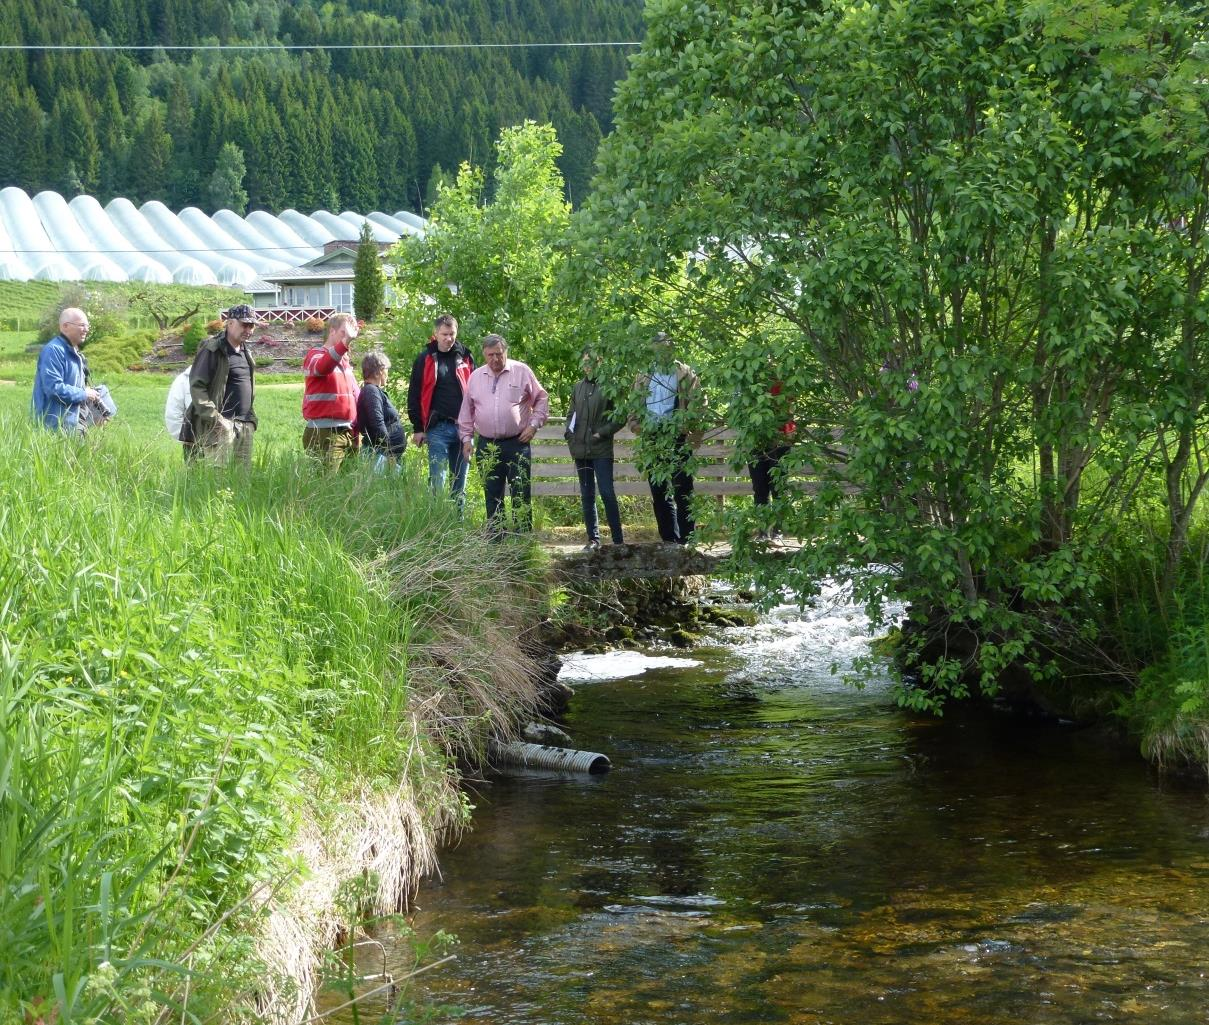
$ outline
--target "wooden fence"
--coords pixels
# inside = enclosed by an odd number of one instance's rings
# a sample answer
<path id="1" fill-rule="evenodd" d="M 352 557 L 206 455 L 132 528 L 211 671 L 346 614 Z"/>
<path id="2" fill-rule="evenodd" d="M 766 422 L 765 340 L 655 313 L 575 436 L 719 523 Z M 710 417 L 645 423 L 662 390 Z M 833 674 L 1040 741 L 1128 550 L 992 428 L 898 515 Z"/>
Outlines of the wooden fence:
<path id="1" fill-rule="evenodd" d="M 700 445 L 695 448 L 694 493 L 720 497 L 752 494 L 751 482 L 745 465 L 740 471 L 730 465 L 734 455 L 736 433 L 731 429 L 717 428 L 706 432 Z M 577 472 L 564 437 L 565 422 L 564 418 L 551 418 L 532 441 L 532 495 L 537 496 L 579 496 Z M 637 437 L 626 428 L 614 436 L 614 472 L 615 490 L 618 495 L 650 496 L 648 484 L 636 461 Z"/>

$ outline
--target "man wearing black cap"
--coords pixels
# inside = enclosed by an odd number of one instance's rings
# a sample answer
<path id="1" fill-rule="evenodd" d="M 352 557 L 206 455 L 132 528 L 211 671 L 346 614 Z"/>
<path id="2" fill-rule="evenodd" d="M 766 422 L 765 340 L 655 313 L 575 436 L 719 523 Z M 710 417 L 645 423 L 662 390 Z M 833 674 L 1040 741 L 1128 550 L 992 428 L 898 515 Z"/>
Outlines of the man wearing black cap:
<path id="1" fill-rule="evenodd" d="M 226 311 L 224 329 L 204 342 L 199 348 L 190 371 L 190 390 L 189 431 L 195 443 L 195 452 L 212 462 L 224 464 L 233 458 L 245 466 L 250 465 L 253 439 L 257 422 L 254 410 L 254 363 L 245 343 L 250 338 L 256 326 L 254 313 L 248 305 L 240 304 Z"/>

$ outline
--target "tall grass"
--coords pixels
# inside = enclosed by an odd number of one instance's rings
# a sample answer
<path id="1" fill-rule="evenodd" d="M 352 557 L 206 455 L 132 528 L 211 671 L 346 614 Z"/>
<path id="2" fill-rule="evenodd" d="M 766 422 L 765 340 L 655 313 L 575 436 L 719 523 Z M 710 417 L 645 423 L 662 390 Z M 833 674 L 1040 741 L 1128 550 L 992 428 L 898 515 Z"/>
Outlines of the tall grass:
<path id="1" fill-rule="evenodd" d="M 1116 711 L 1139 741 L 1144 754 L 1162 768 L 1191 768 L 1209 777 L 1209 517 L 1204 516 L 1195 524 L 1170 600 L 1162 600 L 1161 582 L 1165 552 L 1160 531 L 1145 523 L 1135 524 L 1128 543 L 1115 545 L 1116 561 L 1106 570 L 1103 633 L 1115 643 L 1109 661 L 1120 667 L 1122 678 L 1136 682 L 1118 698 Z"/>
<path id="2" fill-rule="evenodd" d="M 77 442 L 30 429 L 23 419 L 0 418 L 7 444 L 1 453 L 0 633 L 0 1021 L 54 1010 L 58 1022 L 230 1018 L 279 996 L 292 1011 L 304 1005 L 319 945 L 335 937 L 334 896 L 350 877 L 372 874 L 373 909 L 393 912 L 431 859 L 435 836 L 457 824 L 462 810 L 451 782 L 451 756 L 472 756 L 492 731 L 505 732 L 534 702 L 532 669 L 516 648 L 517 633 L 539 617 L 543 594 L 530 585 L 524 552 L 480 540 L 412 473 L 381 478 L 360 470 L 328 477 L 302 457 L 270 457 L 249 474 L 182 466 L 159 449 L 116 432 Z"/>

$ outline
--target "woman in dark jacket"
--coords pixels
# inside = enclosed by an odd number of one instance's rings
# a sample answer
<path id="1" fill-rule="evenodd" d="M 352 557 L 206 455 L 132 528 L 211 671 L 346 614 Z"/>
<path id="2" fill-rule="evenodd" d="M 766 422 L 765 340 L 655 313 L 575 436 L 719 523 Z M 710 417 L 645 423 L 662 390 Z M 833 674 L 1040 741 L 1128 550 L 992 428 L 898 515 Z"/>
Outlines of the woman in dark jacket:
<path id="1" fill-rule="evenodd" d="M 584 519 L 588 537 L 585 552 L 600 548 L 599 522 L 596 506 L 596 491 L 598 486 L 614 544 L 624 544 L 619 508 L 615 492 L 613 468 L 614 461 L 613 435 L 624 426 L 624 421 L 612 419 L 613 407 L 593 378 L 600 360 L 585 350 L 582 360 L 584 378 L 576 384 L 571 399 L 565 436 L 576 465 Z"/>
<path id="2" fill-rule="evenodd" d="M 383 353 L 369 353 L 362 360 L 363 385 L 357 400 L 358 427 L 368 452 L 375 456 L 375 469 L 381 469 L 387 460 L 396 461 L 405 449 L 407 438 L 398 413 L 384 390 L 389 374 L 390 360 Z"/>

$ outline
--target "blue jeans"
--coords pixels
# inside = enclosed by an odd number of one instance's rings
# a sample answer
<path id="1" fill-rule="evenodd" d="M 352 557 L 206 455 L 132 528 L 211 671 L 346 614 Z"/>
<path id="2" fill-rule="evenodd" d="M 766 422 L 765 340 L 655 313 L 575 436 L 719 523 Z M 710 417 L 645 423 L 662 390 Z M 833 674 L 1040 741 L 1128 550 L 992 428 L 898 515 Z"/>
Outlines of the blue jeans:
<path id="1" fill-rule="evenodd" d="M 614 486 L 613 459 L 607 458 L 575 459 L 585 526 L 589 541 L 599 541 L 599 522 L 595 499 L 597 487 L 605 509 L 606 517 L 614 544 L 623 544 L 623 538 L 620 514 Z"/>
<path id="2" fill-rule="evenodd" d="M 424 433 L 428 449 L 430 487 L 434 492 L 441 493 L 445 491 L 447 480 L 452 474 L 450 493 L 456 502 L 460 513 L 464 507 L 468 463 L 463 456 L 456 423 L 449 421 L 444 421 L 433 426 Z"/>

